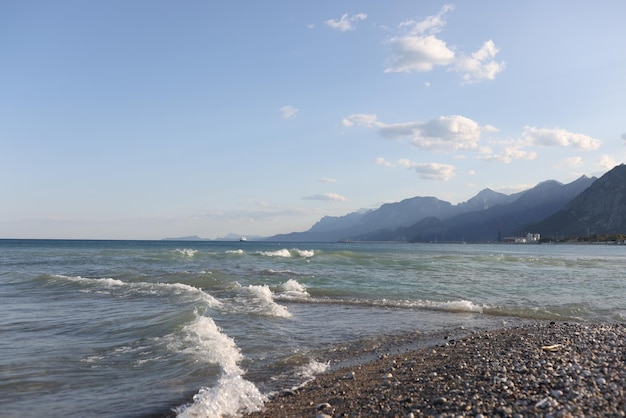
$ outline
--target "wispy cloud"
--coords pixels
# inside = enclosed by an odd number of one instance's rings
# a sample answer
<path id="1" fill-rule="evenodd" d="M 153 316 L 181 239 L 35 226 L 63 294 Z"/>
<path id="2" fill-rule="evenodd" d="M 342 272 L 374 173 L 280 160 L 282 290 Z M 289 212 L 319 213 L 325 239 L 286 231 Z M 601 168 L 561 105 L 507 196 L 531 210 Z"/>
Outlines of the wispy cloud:
<path id="1" fill-rule="evenodd" d="M 346 13 L 341 16 L 341 19 L 330 19 L 325 21 L 326 25 L 334 29 L 344 32 L 355 29 L 355 25 L 358 21 L 365 20 L 368 16 L 364 13 L 360 13 L 350 16 Z"/>
<path id="2" fill-rule="evenodd" d="M 317 194 L 303 197 L 302 199 L 305 200 L 309 200 L 330 201 L 345 202 L 348 200 L 345 197 L 335 193 L 326 193 L 324 194 Z"/>
<path id="3" fill-rule="evenodd" d="M 610 156 L 605 154 L 601 156 L 599 160 L 596 163 L 596 167 L 605 171 L 611 170 L 612 169 L 619 164 L 617 160 Z"/>
<path id="4" fill-rule="evenodd" d="M 445 41 L 438 36 L 446 24 L 445 15 L 454 9 L 454 5 L 445 5 L 437 14 L 419 21 L 409 20 L 402 22 L 398 27 L 399 34 L 388 40 L 392 53 L 385 71 L 387 73 L 405 72 L 404 73 L 432 71 L 436 66 L 446 67 L 450 71 L 462 74 L 463 83 L 473 83 L 485 80 L 493 80 L 505 67 L 504 62 L 495 62 L 495 56 L 499 51 L 492 39 L 488 40 L 477 50 L 469 55 L 461 52 L 457 55 L 454 47 L 449 47 Z"/>
<path id="5" fill-rule="evenodd" d="M 291 105 L 287 105 L 280 108 L 280 114 L 282 119 L 293 119 L 299 111 L 299 109 Z"/>
<path id="6" fill-rule="evenodd" d="M 538 155 L 535 151 L 526 149 L 529 145 L 527 141 L 517 139 L 493 141 L 493 145 L 497 146 L 498 151 L 493 151 L 492 147 L 483 147 L 478 158 L 485 161 L 493 161 L 508 164 L 515 160 L 532 160 L 536 159 Z"/>
<path id="7" fill-rule="evenodd" d="M 558 128 L 538 128 L 530 126 L 526 126 L 522 135 L 523 140 L 536 145 L 547 146 L 560 146 L 565 147 L 569 146 L 586 151 L 595 150 L 600 147 L 601 141 L 584 134 L 571 132 Z"/>
<path id="8" fill-rule="evenodd" d="M 447 181 L 456 175 L 456 169 L 453 165 L 436 163 L 418 163 L 405 159 L 400 159 L 395 162 L 388 161 L 381 157 L 375 159 L 375 164 L 391 167 L 400 167 L 412 170 L 418 173 L 419 177 L 426 180 L 432 180 Z"/>
<path id="9" fill-rule="evenodd" d="M 410 122 L 389 124 L 381 121 L 374 114 L 355 114 L 344 118 L 342 122 L 344 126 L 349 127 L 357 126 L 369 128 L 377 128 L 380 135 L 385 138 L 396 140 L 409 140 L 415 147 L 425 150 L 438 151 L 477 150 L 482 131 L 491 132 L 497 130 L 489 125 L 482 127 L 474 121 L 466 117 L 457 115 L 444 116 L 424 122 Z"/>
<path id="10" fill-rule="evenodd" d="M 580 157 L 577 156 L 573 157 L 567 158 L 557 163 L 555 166 L 557 168 L 567 167 L 572 168 L 578 167 L 582 165 L 583 159 Z"/>
<path id="11" fill-rule="evenodd" d="M 323 178 L 319 178 L 318 181 L 324 183 L 336 183 L 336 180 L 332 178 L 328 178 L 327 177 Z"/>

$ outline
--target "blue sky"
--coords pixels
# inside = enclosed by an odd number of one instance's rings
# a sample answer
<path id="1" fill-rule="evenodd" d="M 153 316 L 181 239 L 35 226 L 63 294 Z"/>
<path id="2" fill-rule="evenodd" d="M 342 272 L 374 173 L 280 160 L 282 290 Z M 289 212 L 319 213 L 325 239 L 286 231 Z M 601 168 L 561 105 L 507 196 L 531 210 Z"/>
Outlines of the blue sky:
<path id="1" fill-rule="evenodd" d="M 214 238 L 229 234 L 264 235 L 306 230 L 324 215 L 338 216 L 415 196 L 433 196 L 455 203 L 466 201 L 484 188 L 512 194 L 548 179 L 569 183 L 582 175 L 599 176 L 626 159 L 626 3 L 622 1 L 477 1 L 323 1 L 309 2 L 114 0 L 3 0 L 0 11 L 0 238 L 35 238 L 155 239 L 192 235 Z"/>

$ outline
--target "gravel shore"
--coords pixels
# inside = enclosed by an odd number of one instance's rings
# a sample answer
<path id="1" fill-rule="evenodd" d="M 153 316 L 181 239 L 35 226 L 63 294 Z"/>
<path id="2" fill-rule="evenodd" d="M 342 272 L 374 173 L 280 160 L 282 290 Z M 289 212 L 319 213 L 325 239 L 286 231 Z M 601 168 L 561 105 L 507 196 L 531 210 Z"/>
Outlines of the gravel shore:
<path id="1" fill-rule="evenodd" d="M 298 390 L 280 392 L 267 402 L 263 411 L 247 415 L 251 417 L 389 417 L 593 417 L 626 417 L 626 324 L 537 323 L 519 327 L 480 332 L 458 340 L 447 340 L 445 344 L 395 355 L 384 355 L 376 361 L 323 374 Z"/>

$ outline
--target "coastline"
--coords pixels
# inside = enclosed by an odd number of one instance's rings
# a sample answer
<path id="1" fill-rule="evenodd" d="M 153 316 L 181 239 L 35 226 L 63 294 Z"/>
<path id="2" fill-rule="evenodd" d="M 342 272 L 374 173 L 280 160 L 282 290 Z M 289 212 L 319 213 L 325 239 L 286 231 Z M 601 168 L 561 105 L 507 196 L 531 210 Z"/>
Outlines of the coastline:
<path id="1" fill-rule="evenodd" d="M 255 418 L 306 417 L 361 417 L 374 416 L 397 417 L 437 416 L 446 417 L 466 416 L 477 417 L 498 416 L 525 417 L 530 416 L 557 417 L 626 416 L 626 324 L 607 324 L 538 322 L 522 326 L 479 332 L 457 340 L 449 340 L 444 344 L 393 355 L 384 355 L 373 361 L 324 373 L 301 388 L 280 392 L 265 403 L 264 410 L 246 415 Z"/>

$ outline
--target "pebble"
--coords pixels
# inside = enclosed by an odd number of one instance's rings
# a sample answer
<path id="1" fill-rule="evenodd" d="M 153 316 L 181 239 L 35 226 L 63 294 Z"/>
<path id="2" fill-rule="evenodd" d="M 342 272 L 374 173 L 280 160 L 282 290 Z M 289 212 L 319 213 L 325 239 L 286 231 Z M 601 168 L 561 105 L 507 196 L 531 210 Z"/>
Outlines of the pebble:
<path id="1" fill-rule="evenodd" d="M 394 416 L 398 417 L 437 416 L 444 418 L 462 416 L 480 418 L 496 416 L 519 417 L 550 417 L 625 416 L 626 376 L 626 324 L 589 324 L 537 322 L 520 327 L 499 330 L 476 332 L 464 338 L 455 338 L 455 344 L 392 356 L 383 356 L 373 363 L 360 365 L 358 379 L 344 379 L 346 370 L 319 376 L 314 382 L 321 383 L 304 387 L 292 396 L 276 398 L 266 404 L 266 410 L 251 415 L 257 417 L 285 418 L 289 417 L 331 414 L 336 417 Z M 314 409 L 315 399 L 327 399 L 333 404 L 320 409 Z M 380 370 L 395 372 L 381 374 L 386 384 L 380 385 Z M 557 345 L 559 350 L 544 349 Z"/>

